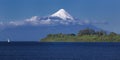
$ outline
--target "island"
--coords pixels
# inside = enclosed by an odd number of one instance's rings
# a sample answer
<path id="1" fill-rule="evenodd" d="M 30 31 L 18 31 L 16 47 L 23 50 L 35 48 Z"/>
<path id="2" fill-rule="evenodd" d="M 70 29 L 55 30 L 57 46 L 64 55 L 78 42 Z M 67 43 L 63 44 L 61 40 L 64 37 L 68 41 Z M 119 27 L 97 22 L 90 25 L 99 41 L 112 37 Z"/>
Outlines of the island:
<path id="1" fill-rule="evenodd" d="M 78 32 L 79 33 L 73 34 L 75 33 L 67 34 L 62 33 L 54 34 L 49 34 L 44 38 L 39 41 L 42 42 L 120 42 L 120 34 L 118 34 L 114 32 L 107 32 L 103 30 L 98 31 L 88 28 L 84 29 L 83 29 Z"/>

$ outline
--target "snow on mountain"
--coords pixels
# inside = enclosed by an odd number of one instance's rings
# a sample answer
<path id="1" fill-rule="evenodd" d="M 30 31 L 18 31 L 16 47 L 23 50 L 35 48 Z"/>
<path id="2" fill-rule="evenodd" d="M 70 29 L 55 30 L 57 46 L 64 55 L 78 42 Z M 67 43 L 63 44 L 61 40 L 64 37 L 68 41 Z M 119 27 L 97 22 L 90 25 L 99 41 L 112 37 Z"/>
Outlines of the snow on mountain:
<path id="1" fill-rule="evenodd" d="M 74 20 L 74 18 L 67 12 L 63 9 L 61 9 L 55 13 L 50 16 L 53 17 L 58 17 L 64 20 Z"/>

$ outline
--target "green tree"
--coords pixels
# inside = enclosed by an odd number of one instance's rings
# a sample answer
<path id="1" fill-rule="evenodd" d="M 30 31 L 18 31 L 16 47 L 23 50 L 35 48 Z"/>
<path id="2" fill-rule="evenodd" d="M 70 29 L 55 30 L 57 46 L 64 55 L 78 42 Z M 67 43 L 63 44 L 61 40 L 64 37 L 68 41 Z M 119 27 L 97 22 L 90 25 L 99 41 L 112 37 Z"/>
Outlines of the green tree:
<path id="1" fill-rule="evenodd" d="M 112 32 L 110 32 L 109 36 L 116 36 L 117 34 L 118 33 Z"/>
<path id="2" fill-rule="evenodd" d="M 99 36 L 107 35 L 107 33 L 105 31 L 101 30 L 102 31 L 97 31 L 95 34 Z"/>
<path id="3" fill-rule="evenodd" d="M 88 28 L 81 30 L 78 32 L 78 36 L 83 35 L 94 35 L 95 34 L 95 30 Z"/>
<path id="4" fill-rule="evenodd" d="M 69 34 L 66 35 L 70 36 L 77 36 L 73 33 Z"/>

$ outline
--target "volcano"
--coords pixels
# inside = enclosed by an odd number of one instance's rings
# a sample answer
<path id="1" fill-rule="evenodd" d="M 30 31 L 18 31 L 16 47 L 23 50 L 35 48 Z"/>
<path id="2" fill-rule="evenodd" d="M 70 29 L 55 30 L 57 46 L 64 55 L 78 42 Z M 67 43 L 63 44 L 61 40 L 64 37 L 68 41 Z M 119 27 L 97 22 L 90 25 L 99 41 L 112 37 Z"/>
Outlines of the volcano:
<path id="1" fill-rule="evenodd" d="M 47 36 L 49 34 L 53 34 L 62 33 L 67 34 L 72 33 L 76 33 L 80 30 L 82 29 L 89 28 L 96 30 L 101 30 L 101 29 L 93 25 L 89 24 L 85 24 L 82 22 L 80 22 L 80 20 L 75 18 L 71 15 L 64 9 L 62 9 L 58 10 L 58 11 L 54 13 L 49 16 L 45 17 L 34 16 L 28 19 L 26 19 L 23 21 L 17 22 L 19 21 L 12 22 L 5 25 L 4 29 L 1 30 L 0 35 L 0 41 L 4 41 L 8 39 L 8 38 L 12 41 L 38 41 L 43 38 Z M 3 25 L 2 28 L 4 25 L 3 23 Z"/>

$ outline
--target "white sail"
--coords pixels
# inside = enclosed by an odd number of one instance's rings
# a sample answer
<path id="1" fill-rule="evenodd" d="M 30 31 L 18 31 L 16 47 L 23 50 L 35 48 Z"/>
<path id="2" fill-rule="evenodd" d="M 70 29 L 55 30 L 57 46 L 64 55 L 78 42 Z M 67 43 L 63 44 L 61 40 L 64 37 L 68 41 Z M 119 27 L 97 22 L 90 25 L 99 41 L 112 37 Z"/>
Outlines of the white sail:
<path id="1" fill-rule="evenodd" d="M 8 39 L 8 44 L 10 41 L 10 39 Z"/>

